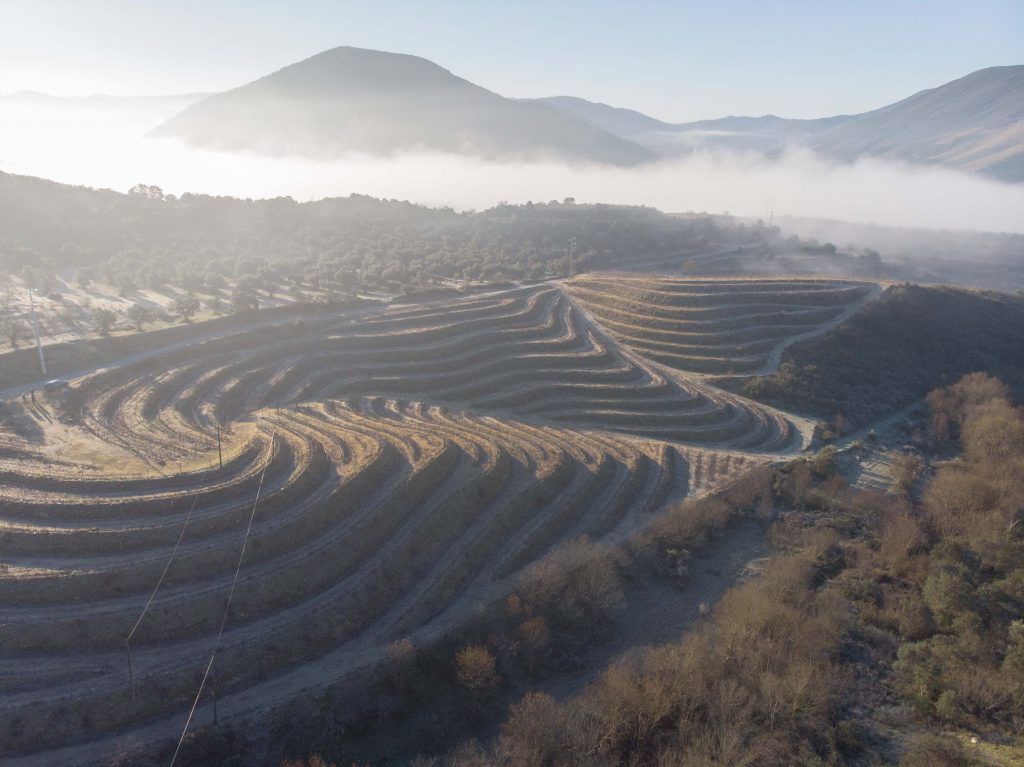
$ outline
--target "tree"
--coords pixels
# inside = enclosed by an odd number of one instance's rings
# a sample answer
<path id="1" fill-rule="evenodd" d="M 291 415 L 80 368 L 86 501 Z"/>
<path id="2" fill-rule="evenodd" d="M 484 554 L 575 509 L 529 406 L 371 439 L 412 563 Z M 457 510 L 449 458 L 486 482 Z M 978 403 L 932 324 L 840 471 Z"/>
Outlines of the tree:
<path id="1" fill-rule="evenodd" d="M 153 200 L 164 200 L 165 196 L 161 188 L 154 185 L 152 186 L 139 183 L 132 187 L 129 191 L 129 195 L 134 195 Z"/>
<path id="2" fill-rule="evenodd" d="M 498 682 L 495 657 L 487 648 L 479 645 L 468 645 L 459 650 L 456 656 L 456 674 L 459 684 L 469 692 L 477 705 Z"/>
<path id="3" fill-rule="evenodd" d="M 615 557 L 611 550 L 582 537 L 557 548 L 529 568 L 521 577 L 520 592 L 526 604 L 538 612 L 543 611 L 555 622 L 588 622 L 605 619 L 623 600 L 623 591 Z"/>
<path id="4" fill-rule="evenodd" d="M 556 700 L 544 693 L 527 693 L 521 701 L 509 707 L 508 717 L 502 727 L 496 750 L 505 765 L 543 765 L 552 763 L 561 748 L 565 738 L 566 713 Z"/>
<path id="5" fill-rule="evenodd" d="M 1004 658 L 1004 668 L 1008 671 L 1024 674 L 1024 620 L 1015 620 L 1009 626 L 1007 647 Z"/>
<path id="6" fill-rule="evenodd" d="M 324 759 L 318 755 L 313 755 L 304 760 L 285 760 L 281 762 L 280 767 L 336 767 L 335 763 L 329 763 Z"/>
<path id="7" fill-rule="evenodd" d="M 134 304 L 126 310 L 126 318 L 133 324 L 137 330 L 141 332 L 145 324 L 154 321 L 156 317 L 154 311 L 149 307 L 139 304 Z"/>
<path id="8" fill-rule="evenodd" d="M 0 331 L 7 337 L 12 348 L 18 348 L 19 343 L 26 330 L 26 325 L 22 320 L 15 318 L 6 318 L 0 321 Z"/>
<path id="9" fill-rule="evenodd" d="M 926 399 L 932 415 L 932 430 L 937 439 L 948 439 L 959 436 L 959 430 L 972 411 L 997 401 L 1009 402 L 1008 389 L 1004 383 L 984 373 L 973 373 L 965 376 L 953 385 L 930 392 Z"/>
<path id="10" fill-rule="evenodd" d="M 117 318 L 117 314 L 113 311 L 104 307 L 99 307 L 93 310 L 93 321 L 96 331 L 102 335 L 108 335 Z"/>
<path id="11" fill-rule="evenodd" d="M 387 648 L 388 661 L 387 668 L 387 677 L 395 691 L 402 691 L 406 689 L 415 663 L 417 650 L 413 642 L 408 637 L 391 642 Z"/>
<path id="12" fill-rule="evenodd" d="M 57 276 L 53 269 L 44 263 L 37 265 L 27 265 L 22 268 L 22 277 L 28 287 L 36 290 L 38 294 L 45 295 L 51 292 L 57 286 Z"/>
<path id="13" fill-rule="evenodd" d="M 249 290 L 240 288 L 236 288 L 231 299 L 232 309 L 235 313 L 246 311 L 254 311 L 259 309 L 259 301 L 255 294 Z"/>
<path id="14" fill-rule="evenodd" d="M 192 270 L 188 270 L 179 277 L 180 286 L 190 295 L 200 290 L 205 286 L 205 280 Z"/>
<path id="15" fill-rule="evenodd" d="M 95 277 L 93 270 L 87 267 L 79 268 L 76 273 L 75 280 L 78 285 L 83 288 L 87 288 L 90 283 L 92 282 Z"/>
<path id="16" fill-rule="evenodd" d="M 203 281 L 207 290 L 212 291 L 220 291 L 225 285 L 225 278 L 216 272 L 207 272 Z"/>
<path id="17" fill-rule="evenodd" d="M 906 748 L 900 761 L 900 767 L 968 767 L 972 763 L 965 754 L 961 745 L 956 739 L 947 735 L 924 732 L 912 735 L 908 740 Z"/>
<path id="18" fill-rule="evenodd" d="M 174 299 L 172 306 L 173 311 L 181 316 L 184 322 L 190 322 L 192 318 L 200 309 L 200 303 L 196 298 L 190 295 L 180 295 Z"/>
<path id="19" fill-rule="evenodd" d="M 924 468 L 922 460 L 915 453 L 902 453 L 893 461 L 891 473 L 892 478 L 891 489 L 896 495 L 905 495 L 910 492 Z"/>
<path id="20" fill-rule="evenodd" d="M 133 275 L 125 272 L 115 274 L 113 281 L 117 288 L 120 296 L 124 297 L 133 291 L 138 287 Z"/>
<path id="21" fill-rule="evenodd" d="M 821 478 L 825 478 L 830 476 L 836 471 L 838 463 L 836 450 L 833 446 L 829 445 L 820 450 L 811 460 L 811 468 L 815 475 Z"/>
<path id="22" fill-rule="evenodd" d="M 522 648 L 524 664 L 531 675 L 550 644 L 551 636 L 550 631 L 543 617 L 537 616 L 526 621 L 519 626 L 517 633 Z"/>
<path id="23" fill-rule="evenodd" d="M 806 459 L 795 463 L 789 472 L 790 489 L 791 489 L 793 503 L 799 508 L 805 508 L 807 500 L 807 495 L 813 483 L 813 474 L 810 463 Z"/>

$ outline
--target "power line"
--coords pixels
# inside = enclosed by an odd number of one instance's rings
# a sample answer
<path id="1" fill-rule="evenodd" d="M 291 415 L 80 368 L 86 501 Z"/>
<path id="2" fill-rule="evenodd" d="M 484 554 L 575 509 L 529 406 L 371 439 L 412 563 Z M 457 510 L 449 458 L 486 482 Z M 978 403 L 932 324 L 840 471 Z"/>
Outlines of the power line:
<path id="1" fill-rule="evenodd" d="M 170 767 L 174 765 L 213 666 L 225 628 L 244 555 L 253 524 L 269 460 L 262 470 L 248 524 L 242 544 L 221 622 L 215 643 L 198 690 L 170 763 Z M 272 454 L 276 436 L 276 430 L 271 437 L 271 456 Z"/>
<path id="2" fill-rule="evenodd" d="M 152 603 L 167 574 L 189 524 L 198 500 L 198 492 L 193 498 L 192 504 L 175 544 L 155 587 L 141 613 L 128 635 L 125 641 L 126 650 L 128 655 L 128 662 L 129 678 L 132 685 L 133 697 L 134 699 L 134 679 L 132 669 L 130 642 Z"/>
<path id="3" fill-rule="evenodd" d="M 214 661 L 216 652 L 216 647 L 211 654 L 202 679 L 200 686 L 193 703 L 186 721 L 185 726 L 178 742 L 170 764 L 173 767 L 193 717 Z"/>

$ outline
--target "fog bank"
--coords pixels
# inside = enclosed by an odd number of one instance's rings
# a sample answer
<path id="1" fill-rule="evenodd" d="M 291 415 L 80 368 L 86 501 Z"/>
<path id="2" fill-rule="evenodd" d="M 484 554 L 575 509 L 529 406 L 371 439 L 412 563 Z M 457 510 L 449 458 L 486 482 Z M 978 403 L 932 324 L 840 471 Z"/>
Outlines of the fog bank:
<path id="1" fill-rule="evenodd" d="M 358 193 L 463 209 L 489 207 L 501 201 L 520 202 L 575 197 L 578 201 L 652 205 L 666 211 L 703 211 L 765 217 L 773 210 L 779 214 L 903 226 L 1024 232 L 1024 185 L 1010 185 L 949 170 L 867 160 L 841 165 L 805 151 L 792 151 L 774 160 L 740 152 L 701 153 L 631 169 L 540 163 L 525 164 L 484 162 L 450 155 L 410 154 L 386 159 L 354 155 L 335 160 L 286 159 L 192 149 L 173 140 L 144 138 L 145 132 L 169 116 L 152 107 L 124 105 L 107 107 L 30 104 L 0 99 L 0 170 L 123 191 L 140 182 L 159 186 L 171 193 L 193 192 L 255 198 L 287 195 L 299 200 Z"/>

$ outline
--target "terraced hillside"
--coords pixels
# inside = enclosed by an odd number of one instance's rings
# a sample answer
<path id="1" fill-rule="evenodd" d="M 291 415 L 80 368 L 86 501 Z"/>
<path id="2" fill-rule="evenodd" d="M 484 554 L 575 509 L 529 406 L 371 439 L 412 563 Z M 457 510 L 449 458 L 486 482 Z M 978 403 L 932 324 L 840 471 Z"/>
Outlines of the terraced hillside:
<path id="1" fill-rule="evenodd" d="M 351 313 L 325 311 L 314 319 L 262 327 L 90 373 L 59 394 L 26 396 L 12 404 L 0 454 L 0 525 L 6 569 L 0 577 L 0 743 L 6 755 L 34 752 L 155 720 L 179 729 L 202 679 L 214 676 L 223 711 L 237 713 L 286 701 L 380 658 L 388 641 L 405 636 L 426 641 L 465 619 L 477 605 L 504 593 L 521 569 L 558 543 L 573 537 L 616 538 L 638 527 L 668 503 L 713 486 L 772 455 L 802 447 L 804 425 L 780 413 L 653 367 L 601 333 L 558 288 L 540 287 L 460 300 Z"/>
<path id="2" fill-rule="evenodd" d="M 77 381 L 56 409 L 59 420 L 80 424 L 105 442 L 118 445 L 151 461 L 171 461 L 214 447 L 217 424 L 227 428 L 257 408 L 340 396 L 387 395 L 445 403 L 489 413 L 620 432 L 639 436 L 772 453 L 799 444 L 799 436 L 787 416 L 691 380 L 667 375 L 625 350 L 592 325 L 560 289 L 543 286 L 429 306 L 409 306 L 352 317 L 345 315 L 239 334 L 137 363 L 103 370 Z"/>
<path id="3" fill-rule="evenodd" d="M 882 292 L 876 284 L 839 280 L 776 278 L 730 278 L 712 279 L 658 278 L 617 275 L 575 278 L 566 285 L 568 293 L 616 337 L 648 358 L 682 371 L 705 374 L 764 374 L 777 368 L 783 350 L 791 343 L 828 331 Z"/>

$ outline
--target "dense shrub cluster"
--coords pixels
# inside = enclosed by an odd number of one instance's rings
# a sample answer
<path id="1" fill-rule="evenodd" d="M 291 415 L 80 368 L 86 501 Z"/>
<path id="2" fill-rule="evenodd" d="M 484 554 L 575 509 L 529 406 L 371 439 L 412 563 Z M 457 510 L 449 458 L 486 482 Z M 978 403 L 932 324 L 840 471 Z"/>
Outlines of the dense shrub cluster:
<path id="1" fill-rule="evenodd" d="M 993 379 L 977 374 L 929 397 L 934 425 L 959 435 L 963 456 L 940 467 L 925 494 L 921 522 L 934 543 L 902 598 L 901 611 L 914 616 L 904 627 L 906 638 L 894 668 L 899 689 L 921 714 L 935 720 L 967 727 L 990 726 L 1016 731 L 1024 729 L 1024 467 L 1024 412 L 1010 404 L 1004 385 Z"/>
<path id="2" fill-rule="evenodd" d="M 831 751 L 834 736 L 830 714 L 840 680 L 833 668 L 839 640 L 845 631 L 843 603 L 830 593 L 813 590 L 814 564 L 799 556 L 777 558 L 763 576 L 731 590 L 715 610 L 713 619 L 681 642 L 632 654 L 606 670 L 595 684 L 563 705 L 544 694 L 531 694 L 512 707 L 493 754 L 498 763 L 511 765 L 534 764 L 581 765 L 604 764 L 788 764 Z"/>
<path id="3" fill-rule="evenodd" d="M 615 664 L 581 694 L 563 703 L 534 692 L 513 705 L 492 750 L 464 747 L 448 754 L 445 765 L 507 764 L 570 765 L 595 764 L 751 765 L 860 763 L 869 747 L 887 763 L 972 765 L 959 741 L 906 722 L 907 737 L 865 734 L 877 725 L 863 703 L 895 694 L 931 728 L 970 728 L 1016 734 L 1024 727 L 1024 434 L 1024 412 L 1011 406 L 1004 385 L 985 375 L 973 375 L 929 397 L 933 423 L 962 441 L 963 457 L 942 464 L 916 506 L 905 487 L 888 496 L 853 492 L 835 473 L 837 465 L 830 450 L 792 464 L 774 476 L 774 496 L 794 510 L 780 512 L 769 534 L 775 553 L 762 575 L 727 592 L 706 624 L 674 644 L 634 653 Z M 646 541 L 667 548 L 694 519 L 714 528 L 737 506 L 718 497 L 713 504 L 691 504 L 655 523 Z M 759 482 L 752 482 L 746 496 L 757 505 Z M 903 467 L 916 477 L 921 466 Z"/>

